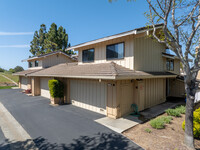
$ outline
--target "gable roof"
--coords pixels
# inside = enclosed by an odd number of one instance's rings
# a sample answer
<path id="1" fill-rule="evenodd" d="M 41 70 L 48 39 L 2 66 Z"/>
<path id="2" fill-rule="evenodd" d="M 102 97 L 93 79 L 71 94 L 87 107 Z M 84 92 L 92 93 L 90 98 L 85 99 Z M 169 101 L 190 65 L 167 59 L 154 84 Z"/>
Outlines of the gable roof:
<path id="1" fill-rule="evenodd" d="M 24 76 L 28 76 L 26 75 L 39 71 L 44 69 L 28 69 L 30 70 L 26 70 L 19 72 L 14 73 L 13 75 Z"/>
<path id="2" fill-rule="evenodd" d="M 21 61 L 23 62 L 27 61 L 32 60 L 43 58 L 49 56 L 57 54 L 62 54 L 66 56 L 66 57 L 70 57 L 69 58 L 74 60 L 74 61 L 77 59 L 73 58 L 65 53 L 59 50 L 58 51 L 54 51 L 49 53 L 43 54 L 33 57 L 23 60 Z"/>
<path id="3" fill-rule="evenodd" d="M 84 46 L 88 46 L 89 45 L 98 43 L 113 39 L 130 35 L 134 35 L 135 33 L 135 35 L 141 33 L 151 30 L 153 30 L 153 26 L 147 26 L 139 28 L 138 28 L 128 31 L 113 35 L 98 39 L 87 42 L 82 43 L 74 46 L 70 47 L 67 48 L 66 51 L 71 50 L 75 50 L 73 49 L 79 48 Z M 162 28 L 163 24 L 156 24 L 155 27 L 158 28 Z"/>
<path id="4" fill-rule="evenodd" d="M 113 62 L 108 62 L 110 63 L 91 64 L 77 65 L 77 63 L 66 64 L 61 64 L 39 71 L 38 71 L 27 75 L 30 76 L 50 77 L 56 77 L 73 78 L 102 79 L 114 80 L 121 79 L 137 79 L 152 78 L 156 78 L 175 77 L 178 75 L 168 72 L 152 72 L 136 71 L 123 67 Z"/>

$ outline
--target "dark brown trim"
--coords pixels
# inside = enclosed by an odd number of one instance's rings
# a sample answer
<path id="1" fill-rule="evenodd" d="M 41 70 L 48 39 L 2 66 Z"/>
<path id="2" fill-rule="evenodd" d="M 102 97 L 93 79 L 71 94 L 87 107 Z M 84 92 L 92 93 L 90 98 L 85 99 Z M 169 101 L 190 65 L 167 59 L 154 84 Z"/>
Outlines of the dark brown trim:
<path id="1" fill-rule="evenodd" d="M 107 61 L 114 60 L 120 60 L 121 59 L 121 60 L 125 58 L 125 41 L 121 42 L 115 43 L 107 45 L 106 46 L 106 59 Z M 120 44 L 123 43 L 123 58 L 111 58 L 107 58 L 107 47 L 110 46 L 118 44 Z"/>
<path id="2" fill-rule="evenodd" d="M 82 50 L 82 63 L 90 63 L 95 62 L 95 48 L 90 48 L 88 49 Z M 83 61 L 83 51 L 91 50 L 92 49 L 94 50 L 94 57 L 93 61 Z"/>

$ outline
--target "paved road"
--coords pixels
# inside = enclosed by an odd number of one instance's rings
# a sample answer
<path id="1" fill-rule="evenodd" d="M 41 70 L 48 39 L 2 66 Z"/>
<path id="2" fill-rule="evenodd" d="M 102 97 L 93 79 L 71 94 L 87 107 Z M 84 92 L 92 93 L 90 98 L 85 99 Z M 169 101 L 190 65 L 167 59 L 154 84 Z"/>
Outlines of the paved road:
<path id="1" fill-rule="evenodd" d="M 103 117 L 103 115 L 99 114 L 83 109 L 70 105 L 57 106 L 53 106 L 49 105 L 49 100 L 40 96 L 36 97 L 30 97 L 22 93 L 18 90 L 9 89 L 7 90 L 0 90 L 0 101 L 8 110 L 23 127 L 28 133 L 32 138 L 38 148 L 43 150 L 48 149 L 54 150 L 63 149 L 69 150 L 90 149 L 98 150 L 99 149 L 105 150 L 110 149 L 116 149 L 120 150 L 127 149 L 142 149 L 134 143 L 123 136 L 93 121 L 99 118 Z M 25 144 L 28 141 L 24 141 L 19 144 Z M 0 149 L 3 148 L 5 147 L 0 147 Z"/>

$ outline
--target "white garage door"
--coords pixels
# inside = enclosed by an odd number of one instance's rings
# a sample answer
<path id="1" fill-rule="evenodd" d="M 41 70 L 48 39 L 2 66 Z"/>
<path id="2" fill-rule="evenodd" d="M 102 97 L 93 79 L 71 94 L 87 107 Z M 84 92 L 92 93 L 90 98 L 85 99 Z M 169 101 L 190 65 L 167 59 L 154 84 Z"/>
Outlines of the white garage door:
<path id="1" fill-rule="evenodd" d="M 48 85 L 48 81 L 52 79 L 50 78 L 41 78 L 40 81 L 41 95 L 42 96 L 48 98 L 50 98 L 50 94 Z"/>
<path id="2" fill-rule="evenodd" d="M 106 114 L 106 109 L 107 91 L 107 87 L 105 82 L 101 82 L 89 80 L 70 80 L 70 99 L 72 104 L 89 110 L 97 112 L 102 114 Z"/>
<path id="3" fill-rule="evenodd" d="M 27 90 L 27 86 L 28 80 L 26 77 L 21 77 L 21 89 Z"/>

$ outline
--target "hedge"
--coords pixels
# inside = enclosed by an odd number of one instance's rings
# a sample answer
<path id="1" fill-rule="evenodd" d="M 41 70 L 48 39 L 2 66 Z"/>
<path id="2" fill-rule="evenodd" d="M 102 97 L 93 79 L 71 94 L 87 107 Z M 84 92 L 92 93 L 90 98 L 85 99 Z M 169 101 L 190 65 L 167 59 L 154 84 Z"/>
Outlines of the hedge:
<path id="1" fill-rule="evenodd" d="M 60 98 L 64 97 L 64 85 L 61 81 L 54 79 L 50 80 L 49 79 L 48 84 L 49 88 L 51 97 L 56 98 Z"/>
<path id="2" fill-rule="evenodd" d="M 198 109 L 196 109 L 193 113 L 193 133 L 195 138 L 200 138 L 200 108 Z M 185 129 L 185 120 L 182 124 L 182 127 L 184 131 Z"/>

